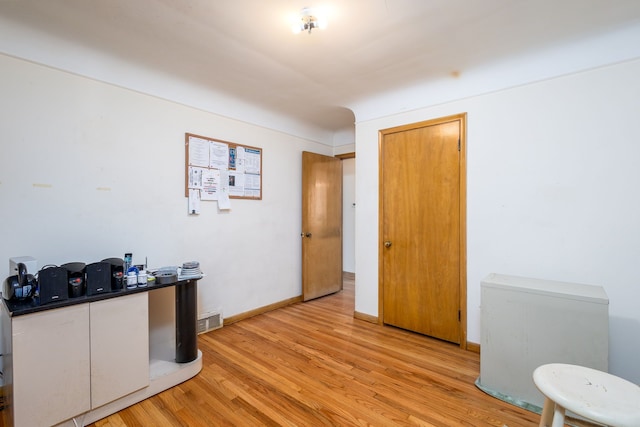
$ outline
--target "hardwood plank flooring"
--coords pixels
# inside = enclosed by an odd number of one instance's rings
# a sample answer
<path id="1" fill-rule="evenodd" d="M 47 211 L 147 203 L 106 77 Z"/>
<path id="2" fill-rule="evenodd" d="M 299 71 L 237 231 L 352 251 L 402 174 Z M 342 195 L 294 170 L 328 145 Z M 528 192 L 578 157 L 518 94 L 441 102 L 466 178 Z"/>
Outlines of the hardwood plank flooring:
<path id="1" fill-rule="evenodd" d="M 459 346 L 391 327 L 384 327 L 354 318 L 354 281 L 346 278 L 344 290 L 333 295 L 308 302 L 295 304 L 247 319 L 199 336 L 199 347 L 203 354 L 203 369 L 197 376 L 175 387 L 95 423 L 91 427 L 180 426 L 462 426 L 532 427 L 538 425 L 540 416 L 491 397 L 479 390 L 474 383 L 479 374 L 479 354 L 459 349 Z"/>

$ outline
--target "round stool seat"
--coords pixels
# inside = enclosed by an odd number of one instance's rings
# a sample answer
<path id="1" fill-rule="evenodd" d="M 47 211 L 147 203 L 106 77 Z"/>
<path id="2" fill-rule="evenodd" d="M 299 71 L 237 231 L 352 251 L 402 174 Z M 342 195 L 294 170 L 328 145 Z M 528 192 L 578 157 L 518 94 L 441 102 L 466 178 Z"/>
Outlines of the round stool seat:
<path id="1" fill-rule="evenodd" d="M 640 426 L 640 386 L 608 373 L 585 367 L 566 364 L 548 364 L 538 367 L 533 374 L 533 379 L 536 386 L 547 399 L 563 408 L 588 419 L 611 426 L 624 427 Z M 545 412 L 548 405 L 545 401 Z"/>

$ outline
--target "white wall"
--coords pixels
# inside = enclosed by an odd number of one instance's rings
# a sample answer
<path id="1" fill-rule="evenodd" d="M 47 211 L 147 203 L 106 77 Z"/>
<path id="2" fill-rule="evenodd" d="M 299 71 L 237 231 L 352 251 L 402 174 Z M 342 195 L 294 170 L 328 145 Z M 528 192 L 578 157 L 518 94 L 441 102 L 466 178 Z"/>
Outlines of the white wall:
<path id="1" fill-rule="evenodd" d="M 0 259 L 8 264 L 8 257 L 26 255 L 36 256 L 39 266 L 76 261 L 91 262 L 132 252 L 136 264 L 148 257 L 150 267 L 178 265 L 185 261 L 198 260 L 207 276 L 199 284 L 199 312 L 221 309 L 226 317 L 301 295 L 300 238 L 301 188 L 301 150 L 331 155 L 330 147 L 117 87 L 0 54 L 0 145 L 0 233 L 2 240 Z M 231 212 L 218 212 L 216 202 L 203 202 L 201 216 L 187 216 L 187 200 L 184 196 L 184 132 L 193 133 L 263 148 L 263 197 L 262 201 L 232 200 Z"/>
<path id="2" fill-rule="evenodd" d="M 640 352 L 640 274 L 637 266 L 640 260 L 640 200 L 637 189 L 640 178 L 640 130 L 637 125 L 640 108 L 640 59 L 489 94 L 356 123 L 356 149 L 358 209 L 356 215 L 356 312 L 378 316 L 378 130 L 395 126 L 464 112 L 468 113 L 467 156 L 468 314 L 468 341 L 480 343 L 480 281 L 492 272 L 572 282 L 602 285 L 610 298 L 610 371 L 639 383 L 640 372 L 637 368 L 637 356 Z"/>
<path id="3" fill-rule="evenodd" d="M 353 143 L 352 132 L 344 130 L 335 135 L 330 131 L 289 117 L 275 111 L 251 104 L 220 91 L 214 90 L 174 76 L 159 68 L 149 68 L 129 61 L 119 56 L 93 49 L 85 44 L 82 40 L 58 37 L 42 28 L 31 27 L 11 18 L 0 15 L 0 52 L 11 56 L 46 65 L 117 86 L 123 87 L 223 116 L 271 129 L 277 129 L 281 132 L 334 146 Z"/>

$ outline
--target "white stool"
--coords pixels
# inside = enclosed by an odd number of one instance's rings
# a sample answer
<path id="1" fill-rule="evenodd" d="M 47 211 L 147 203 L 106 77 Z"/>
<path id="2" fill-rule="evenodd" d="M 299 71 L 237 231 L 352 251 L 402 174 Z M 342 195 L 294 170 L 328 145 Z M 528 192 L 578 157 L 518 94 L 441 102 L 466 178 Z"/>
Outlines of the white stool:
<path id="1" fill-rule="evenodd" d="M 545 397 L 544 405 L 539 426 L 544 427 L 560 427 L 564 426 L 565 409 L 589 420 L 615 427 L 640 427 L 640 390 L 639 386 L 616 376 L 590 368 L 566 364 L 548 364 L 538 367 L 533 374 L 533 379 L 536 386 Z"/>

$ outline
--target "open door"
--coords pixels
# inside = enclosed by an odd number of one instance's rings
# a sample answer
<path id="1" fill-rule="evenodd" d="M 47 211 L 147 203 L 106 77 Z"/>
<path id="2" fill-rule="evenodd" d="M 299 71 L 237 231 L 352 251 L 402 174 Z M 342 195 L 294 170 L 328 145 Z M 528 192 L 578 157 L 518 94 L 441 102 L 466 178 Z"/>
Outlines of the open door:
<path id="1" fill-rule="evenodd" d="M 302 296 L 305 301 L 334 293 L 342 289 L 342 168 L 341 159 L 308 152 L 302 152 Z"/>

